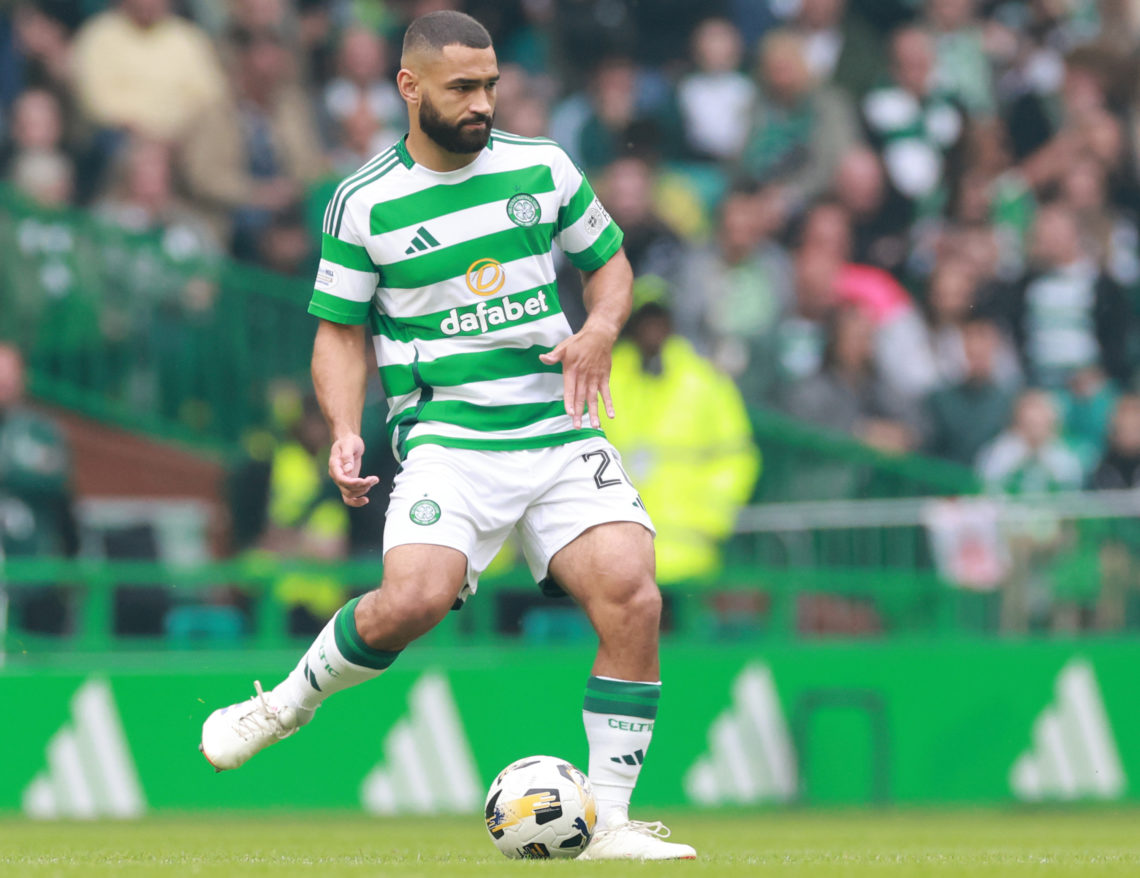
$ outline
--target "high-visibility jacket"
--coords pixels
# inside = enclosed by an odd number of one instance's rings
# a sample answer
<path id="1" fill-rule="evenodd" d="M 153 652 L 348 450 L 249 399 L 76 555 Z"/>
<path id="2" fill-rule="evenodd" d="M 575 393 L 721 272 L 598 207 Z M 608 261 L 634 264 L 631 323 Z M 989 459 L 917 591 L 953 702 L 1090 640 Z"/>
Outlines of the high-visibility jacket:
<path id="1" fill-rule="evenodd" d="M 604 421 L 605 433 L 621 454 L 626 471 L 638 489 L 658 532 L 656 542 L 658 580 L 663 583 L 710 577 L 720 567 L 720 544 L 731 534 L 739 509 L 751 496 L 760 468 L 760 454 L 754 443 L 744 401 L 733 382 L 702 357 L 682 337 L 670 336 L 663 345 L 661 375 L 644 372 L 639 351 L 631 342 L 621 342 L 614 350 L 610 383 L 617 419 Z"/>

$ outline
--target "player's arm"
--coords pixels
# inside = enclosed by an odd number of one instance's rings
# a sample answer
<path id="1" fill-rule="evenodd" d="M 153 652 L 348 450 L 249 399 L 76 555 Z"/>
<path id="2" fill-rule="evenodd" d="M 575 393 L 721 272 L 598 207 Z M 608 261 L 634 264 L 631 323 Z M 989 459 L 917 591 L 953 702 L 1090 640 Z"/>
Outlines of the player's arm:
<path id="1" fill-rule="evenodd" d="M 365 326 L 372 308 L 372 300 L 379 278 L 378 271 L 353 223 L 353 215 L 346 202 L 333 199 L 326 214 L 318 272 L 308 312 L 320 320 L 314 344 L 311 370 L 315 391 L 333 439 L 329 463 L 329 474 L 340 490 L 345 504 L 356 507 L 368 504 L 367 491 L 379 481 L 376 477 L 361 478 L 360 474 L 364 445 L 360 432 L 368 369 Z"/>
<path id="2" fill-rule="evenodd" d="M 362 411 L 365 397 L 367 377 L 367 360 L 365 350 L 365 331 L 363 326 L 342 324 L 321 319 L 315 339 L 311 369 L 316 395 L 331 432 L 333 440 L 329 461 L 329 474 L 340 490 L 345 504 L 357 507 L 368 504 L 367 492 L 379 482 L 376 476 L 361 477 L 360 472 L 364 446 L 360 433 Z"/>
<path id="3" fill-rule="evenodd" d="M 619 248 L 604 264 L 593 270 L 584 271 L 584 302 L 589 316 L 581 330 L 556 346 L 553 351 L 540 357 L 546 363 L 561 362 L 563 366 L 564 398 L 567 414 L 572 417 L 576 429 L 581 427 L 583 405 L 587 407 L 591 426 L 599 429 L 598 399 L 600 395 L 609 418 L 615 417 L 609 386 L 612 349 L 631 311 L 633 275 L 631 267 L 623 249 Z"/>
<path id="4" fill-rule="evenodd" d="M 622 247 L 623 233 L 606 211 L 581 171 L 559 147 L 550 152 L 550 164 L 560 196 L 560 205 L 555 223 L 554 239 L 571 263 L 584 274 L 584 297 L 588 318 L 580 331 L 557 345 L 551 353 L 540 358 L 549 365 L 561 361 L 563 368 L 565 406 L 577 429 L 581 427 L 583 404 L 588 408 L 591 426 L 599 429 L 598 396 L 602 397 L 606 412 L 612 418 L 614 414 L 609 387 L 612 348 L 631 310 L 633 274 Z"/>

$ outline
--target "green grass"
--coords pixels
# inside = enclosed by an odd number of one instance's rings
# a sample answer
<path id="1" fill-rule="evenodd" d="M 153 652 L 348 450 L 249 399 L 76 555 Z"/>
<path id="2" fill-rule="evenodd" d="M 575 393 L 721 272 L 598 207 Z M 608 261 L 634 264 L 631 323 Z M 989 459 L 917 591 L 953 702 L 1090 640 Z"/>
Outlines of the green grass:
<path id="1" fill-rule="evenodd" d="M 654 863 L 577 863 L 573 861 L 507 861 L 492 846 L 476 816 L 460 819 L 372 819 L 359 816 L 205 817 L 160 817 L 132 823 L 33 823 L 21 820 L 0 820 L 0 875 L 7 876 L 329 876 L 428 876 L 551 875 L 698 875 L 710 878 L 767 875 L 905 876 L 1140 875 L 1140 812 L 1092 809 L 1069 812 L 781 812 L 722 815 L 671 815 L 675 838 L 694 844 L 700 854 L 696 862 Z"/>

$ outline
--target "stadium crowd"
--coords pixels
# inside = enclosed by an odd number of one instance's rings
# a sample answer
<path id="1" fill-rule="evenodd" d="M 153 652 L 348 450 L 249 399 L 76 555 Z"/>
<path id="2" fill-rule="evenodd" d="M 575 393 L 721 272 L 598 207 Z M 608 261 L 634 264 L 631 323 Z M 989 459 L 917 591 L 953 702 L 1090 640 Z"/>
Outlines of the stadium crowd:
<path id="1" fill-rule="evenodd" d="M 77 207 L 106 225 L 152 236 L 172 259 L 252 261 L 283 275 L 312 276 L 323 208 L 337 182 L 401 135 L 406 114 L 393 85 L 403 27 L 414 16 L 445 6 L 463 8 L 489 25 L 501 58 L 497 126 L 517 134 L 554 137 L 587 172 L 626 236 L 639 312 L 615 360 L 615 396 L 636 402 L 637 415 L 614 434 L 643 492 L 666 491 L 677 521 L 660 516 L 663 582 L 708 572 L 758 472 L 743 406 L 773 408 L 891 453 L 921 451 L 970 467 L 992 488 L 1011 491 L 1140 485 L 1138 367 L 1140 96 L 1135 89 L 1140 3 L 1130 0 L 721 0 L 448 2 L 444 0 L 37 0 L 0 10 L 0 178 L 43 208 Z M 263 501 L 234 511 L 234 546 L 317 548 L 333 557 L 377 550 L 352 536 L 376 531 L 321 502 L 322 444 L 298 414 L 235 477 Z M 41 274 L 53 350 L 47 362 L 86 368 L 94 344 L 114 353 L 130 328 L 110 303 L 80 297 L 51 264 Z M 154 312 L 157 368 L 165 385 L 185 383 L 193 332 L 210 337 L 225 318 L 207 287 L 128 269 L 122 283 L 166 285 L 188 301 Z M 676 443 L 723 452 L 716 472 L 658 465 Z M 703 399 L 699 425 L 687 432 L 663 429 L 676 406 Z M 571 323 L 582 317 L 578 274 L 567 264 L 559 277 Z M 66 246 L 66 235 L 42 233 L 42 247 Z"/>
<path id="2" fill-rule="evenodd" d="M 748 405 L 772 406 L 889 451 L 921 450 L 972 466 L 995 487 L 1024 488 L 1136 482 L 1135 450 L 1121 447 L 1112 414 L 1130 411 L 1138 353 L 1134 324 L 1140 268 L 1137 225 L 1140 97 L 1134 89 L 1140 4 L 1129 0 L 881 0 L 657 0 L 653 3 L 522 0 L 511 2 L 244 0 L 41 0 L 0 11 L 0 168 L 8 183 L 40 203 L 81 205 L 108 223 L 157 234 L 170 253 L 251 260 L 288 275 L 311 273 L 321 210 L 335 182 L 401 135 L 405 112 L 393 85 L 401 29 L 411 17 L 442 6 L 459 6 L 488 23 L 503 66 L 496 125 L 517 134 L 554 137 L 588 173 L 626 234 L 639 300 L 663 307 L 675 332 L 734 379 Z M 560 278 L 571 315 L 578 278 L 569 269 Z"/>

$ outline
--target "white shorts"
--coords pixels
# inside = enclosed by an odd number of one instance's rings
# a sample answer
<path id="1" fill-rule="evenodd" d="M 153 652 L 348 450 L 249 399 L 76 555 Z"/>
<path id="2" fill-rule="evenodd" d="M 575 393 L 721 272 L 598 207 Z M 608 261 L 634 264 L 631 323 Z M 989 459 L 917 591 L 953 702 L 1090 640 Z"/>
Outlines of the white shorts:
<path id="1" fill-rule="evenodd" d="M 603 437 L 593 437 L 564 445 L 529 450 L 491 451 L 459 449 L 427 444 L 411 449 L 394 481 L 384 532 L 384 553 L 404 544 L 429 544 L 454 547 L 467 557 L 467 580 L 460 598 L 475 592 L 480 574 L 487 568 L 513 530 L 517 528 L 530 570 L 539 583 L 547 577 L 549 562 L 553 555 L 590 527 L 608 522 L 627 521 L 639 523 L 655 535 L 655 530 L 637 492 L 622 468 L 618 452 Z"/>

